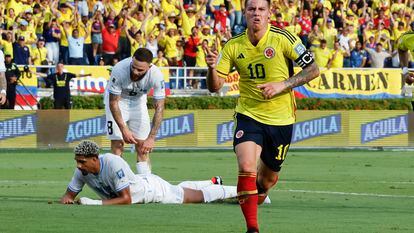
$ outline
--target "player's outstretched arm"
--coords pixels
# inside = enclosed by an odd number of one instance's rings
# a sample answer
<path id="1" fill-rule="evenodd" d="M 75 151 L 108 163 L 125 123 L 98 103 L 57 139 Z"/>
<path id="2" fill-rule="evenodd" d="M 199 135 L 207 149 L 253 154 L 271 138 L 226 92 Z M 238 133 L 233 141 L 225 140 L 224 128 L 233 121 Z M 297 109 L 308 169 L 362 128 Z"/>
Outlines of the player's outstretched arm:
<path id="1" fill-rule="evenodd" d="M 220 90 L 223 85 L 225 80 L 219 77 L 217 73 L 216 66 L 218 55 L 217 51 L 212 51 L 207 47 L 204 51 L 206 59 L 206 62 L 208 66 L 207 80 L 207 86 L 209 91 L 212 92 L 216 92 Z"/>
<path id="2" fill-rule="evenodd" d="M 61 204 L 74 204 L 74 200 L 78 193 L 72 191 L 68 189 L 67 189 L 65 193 L 62 197 L 60 201 Z"/>
<path id="3" fill-rule="evenodd" d="M 95 200 L 85 197 L 81 197 L 79 200 L 79 204 L 84 205 L 116 205 L 127 204 L 131 204 L 131 197 L 129 187 L 127 187 L 116 193 L 119 195 L 115 198 L 103 200 Z"/>

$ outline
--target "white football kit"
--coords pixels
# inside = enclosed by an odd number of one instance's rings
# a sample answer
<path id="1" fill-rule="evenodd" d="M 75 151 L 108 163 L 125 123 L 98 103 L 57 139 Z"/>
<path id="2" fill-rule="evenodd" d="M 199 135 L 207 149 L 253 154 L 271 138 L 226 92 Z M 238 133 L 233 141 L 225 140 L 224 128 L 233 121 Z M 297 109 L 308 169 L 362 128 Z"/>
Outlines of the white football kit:
<path id="1" fill-rule="evenodd" d="M 152 64 L 150 68 L 141 80 L 133 82 L 130 77 L 131 71 L 132 57 L 123 60 L 114 66 L 105 91 L 105 106 L 107 125 L 107 135 L 110 140 L 122 140 L 122 134 L 112 115 L 109 106 L 109 93 L 115 95 L 120 95 L 121 99 L 119 102 L 119 106 L 123 120 L 128 126 L 131 131 L 138 139 L 143 140 L 147 138 L 150 131 L 150 120 L 147 105 L 147 94 L 152 87 L 154 91 L 153 94 L 154 99 L 165 99 L 165 84 L 163 75 L 159 68 Z"/>
<path id="2" fill-rule="evenodd" d="M 231 186 L 213 185 L 211 181 L 189 181 L 183 182 L 179 185 L 172 185 L 158 176 L 153 174 L 134 174 L 127 163 L 119 156 L 108 153 L 99 156 L 100 164 L 100 170 L 98 174 L 91 174 L 83 175 L 79 169 L 76 169 L 71 181 L 68 186 L 69 190 L 76 193 L 80 192 L 85 184 L 95 191 L 102 199 L 109 199 L 117 197 L 117 193 L 126 188 L 130 188 L 132 203 L 155 203 L 178 204 L 183 203 L 184 197 L 184 188 L 200 189 L 203 193 L 205 202 L 210 202 L 219 199 L 231 198 L 237 196 L 236 186 Z"/>

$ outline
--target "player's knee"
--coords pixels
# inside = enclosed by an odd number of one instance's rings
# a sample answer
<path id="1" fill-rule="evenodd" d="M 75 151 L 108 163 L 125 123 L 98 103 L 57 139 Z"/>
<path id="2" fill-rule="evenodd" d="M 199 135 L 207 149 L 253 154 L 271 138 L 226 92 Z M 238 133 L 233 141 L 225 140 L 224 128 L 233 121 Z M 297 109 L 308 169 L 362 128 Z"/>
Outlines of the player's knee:
<path id="1" fill-rule="evenodd" d="M 239 162 L 239 170 L 240 172 L 251 173 L 256 173 L 257 171 L 256 167 L 256 163 L 248 161 L 243 161 L 245 162 Z"/>
<path id="2" fill-rule="evenodd" d="M 261 180 L 260 185 L 264 191 L 265 192 L 266 192 L 270 189 L 276 184 L 278 180 L 278 176 L 270 176 L 268 177 L 263 177 Z"/>

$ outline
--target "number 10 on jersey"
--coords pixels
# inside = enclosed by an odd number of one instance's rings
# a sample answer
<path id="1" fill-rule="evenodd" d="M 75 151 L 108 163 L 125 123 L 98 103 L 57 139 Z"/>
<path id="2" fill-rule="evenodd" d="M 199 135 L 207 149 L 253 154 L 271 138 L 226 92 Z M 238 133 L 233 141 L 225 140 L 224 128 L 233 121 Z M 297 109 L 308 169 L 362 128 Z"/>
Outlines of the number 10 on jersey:
<path id="1" fill-rule="evenodd" d="M 248 67 L 250 74 L 250 79 L 264 79 L 266 75 L 265 74 L 265 70 L 264 65 L 260 63 L 256 64 L 252 64 L 250 63 Z"/>

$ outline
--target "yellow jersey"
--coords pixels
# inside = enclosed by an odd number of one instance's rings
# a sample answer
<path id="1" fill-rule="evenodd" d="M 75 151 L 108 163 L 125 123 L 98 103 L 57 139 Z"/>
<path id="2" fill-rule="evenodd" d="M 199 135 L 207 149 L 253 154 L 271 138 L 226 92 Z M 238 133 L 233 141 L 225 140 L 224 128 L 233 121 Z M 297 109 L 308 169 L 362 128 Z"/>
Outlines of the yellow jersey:
<path id="1" fill-rule="evenodd" d="M 154 57 L 152 63 L 158 67 L 167 67 L 169 65 L 167 59 L 163 57 L 164 58 L 160 58 L 156 57 L 155 59 Z"/>
<path id="2" fill-rule="evenodd" d="M 32 59 L 33 65 L 41 65 L 41 62 L 45 60 L 46 60 L 47 56 L 47 49 L 45 47 L 41 48 L 36 47 L 31 49 L 30 54 Z"/>
<path id="3" fill-rule="evenodd" d="M 240 90 L 240 96 L 235 111 L 242 114 L 250 117 L 262 123 L 270 125 L 288 125 L 295 123 L 295 112 L 296 106 L 293 91 L 289 90 L 277 95 L 270 99 L 264 99 L 262 92 L 256 85 L 272 82 L 281 82 L 286 80 L 293 76 L 293 60 L 303 68 L 314 62 L 310 53 L 301 42 L 298 37 L 285 30 L 269 25 L 266 32 L 255 47 L 251 42 L 247 35 L 247 30 L 239 34 L 228 40 L 219 54 L 216 69 L 219 77 L 225 79 L 234 66 L 240 76 L 239 84 Z"/>
<path id="4" fill-rule="evenodd" d="M 329 68 L 343 68 L 343 64 L 344 56 L 345 51 L 341 49 L 337 50 L 339 51 L 333 50 L 331 50 L 331 54 L 330 58 L 332 59 L 331 67 Z"/>
<path id="5" fill-rule="evenodd" d="M 328 62 L 331 56 L 331 50 L 326 47 L 323 49 L 319 47 L 315 47 L 315 48 L 311 50 L 314 52 L 315 61 L 318 66 L 321 67 L 327 67 Z"/>
<path id="6" fill-rule="evenodd" d="M 11 55 L 11 58 L 13 58 L 13 46 L 12 42 L 6 41 L 8 40 L 2 40 L 4 39 L 0 38 L 0 45 L 4 47 L 3 48 L 4 55 Z"/>
<path id="7" fill-rule="evenodd" d="M 414 51 L 414 33 L 413 31 L 409 31 L 400 36 L 400 37 L 398 40 L 398 46 L 397 44 L 398 49 L 402 50 L 403 51 L 409 51 L 413 53 Z"/>

